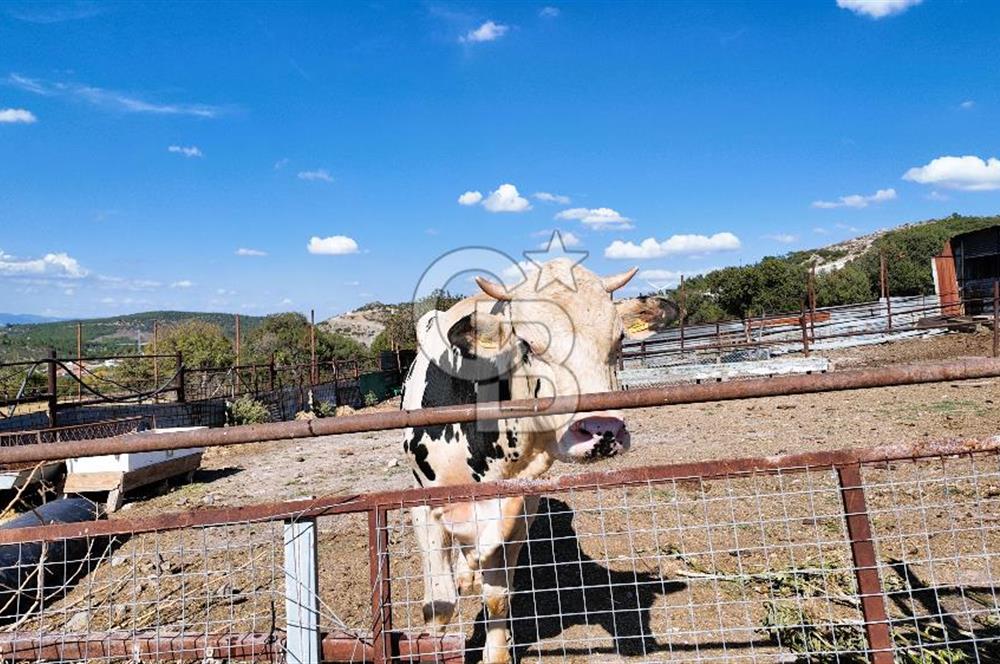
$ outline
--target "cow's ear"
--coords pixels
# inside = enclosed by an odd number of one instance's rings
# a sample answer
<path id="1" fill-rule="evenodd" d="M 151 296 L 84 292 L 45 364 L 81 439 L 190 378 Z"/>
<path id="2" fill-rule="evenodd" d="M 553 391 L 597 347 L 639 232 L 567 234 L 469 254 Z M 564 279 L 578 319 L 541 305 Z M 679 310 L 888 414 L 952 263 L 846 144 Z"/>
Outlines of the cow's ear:
<path id="1" fill-rule="evenodd" d="M 643 339 L 670 326 L 679 317 L 679 308 L 675 303 L 663 297 L 657 296 L 643 296 L 617 301 L 615 305 L 622 319 L 626 335 L 629 339 Z"/>
<path id="2" fill-rule="evenodd" d="M 481 307 L 476 310 L 457 319 L 448 329 L 448 341 L 451 346 L 458 349 L 464 357 L 493 357 L 499 354 L 505 345 L 503 319 L 499 316 L 487 312 L 485 308 Z"/>

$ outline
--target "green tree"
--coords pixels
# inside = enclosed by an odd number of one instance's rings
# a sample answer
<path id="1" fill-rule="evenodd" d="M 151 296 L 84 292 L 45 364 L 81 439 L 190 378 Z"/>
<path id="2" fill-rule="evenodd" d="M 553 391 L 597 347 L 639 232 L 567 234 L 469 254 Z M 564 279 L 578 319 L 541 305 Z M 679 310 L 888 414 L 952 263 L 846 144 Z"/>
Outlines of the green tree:
<path id="1" fill-rule="evenodd" d="M 406 304 L 399 306 L 386 323 L 386 328 L 372 343 L 372 352 L 397 348 L 404 349 L 416 349 L 416 321 L 428 311 L 435 310 L 446 311 L 464 297 L 441 290 L 436 290 L 429 295 L 411 304 Z"/>
<path id="2" fill-rule="evenodd" d="M 277 365 L 308 364 L 311 360 L 310 337 L 310 323 L 303 314 L 289 312 L 269 316 L 264 319 L 263 323 L 250 334 L 247 344 L 248 353 L 253 362 L 267 363 L 273 355 Z M 364 359 L 369 353 L 364 345 L 344 335 L 325 331 L 317 327 L 315 332 L 317 360 L 323 362 L 334 360 Z"/>
<path id="3" fill-rule="evenodd" d="M 873 300 L 875 296 L 869 276 L 857 261 L 853 261 L 839 269 L 817 275 L 815 286 L 817 306 L 823 307 L 865 302 Z"/>
<path id="4" fill-rule="evenodd" d="M 171 325 L 161 332 L 157 342 L 156 354 L 169 356 L 181 352 L 185 369 L 214 369 L 232 366 L 234 359 L 233 346 L 219 325 L 199 320 L 189 320 Z M 153 344 L 146 344 L 143 355 L 131 359 L 121 360 L 110 376 L 115 382 L 135 390 L 149 389 L 154 376 L 153 367 Z M 176 369 L 176 360 L 170 357 L 156 358 L 158 377 L 161 383 L 168 379 Z"/>

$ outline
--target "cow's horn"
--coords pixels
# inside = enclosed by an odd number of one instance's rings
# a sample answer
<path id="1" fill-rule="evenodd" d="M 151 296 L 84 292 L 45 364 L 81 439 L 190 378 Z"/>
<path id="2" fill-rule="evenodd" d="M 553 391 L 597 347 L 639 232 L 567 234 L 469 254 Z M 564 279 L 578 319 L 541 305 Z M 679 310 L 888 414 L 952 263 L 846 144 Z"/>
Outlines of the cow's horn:
<path id="1" fill-rule="evenodd" d="M 633 267 L 632 269 L 618 274 L 606 276 L 602 278 L 602 282 L 605 289 L 609 294 L 623 287 L 634 277 L 638 270 L 638 267 Z"/>
<path id="2" fill-rule="evenodd" d="M 477 284 L 484 293 L 499 301 L 511 301 L 511 296 L 502 285 L 496 283 L 482 277 L 478 276 L 475 279 Z"/>

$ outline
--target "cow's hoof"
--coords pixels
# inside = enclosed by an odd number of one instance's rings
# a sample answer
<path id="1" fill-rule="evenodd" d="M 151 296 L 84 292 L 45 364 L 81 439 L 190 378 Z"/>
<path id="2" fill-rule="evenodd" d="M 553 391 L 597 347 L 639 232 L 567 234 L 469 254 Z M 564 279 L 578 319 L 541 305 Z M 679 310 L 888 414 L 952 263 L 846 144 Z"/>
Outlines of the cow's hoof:
<path id="1" fill-rule="evenodd" d="M 482 589 L 482 578 L 481 573 L 477 571 L 467 570 L 456 575 L 456 584 L 459 594 L 464 596 L 469 595 L 477 595 L 481 593 Z"/>
<path id="2" fill-rule="evenodd" d="M 455 610 L 455 606 L 454 602 L 437 600 L 425 603 L 423 606 L 423 616 L 425 625 L 430 631 L 438 633 L 444 631 L 451 620 Z"/>

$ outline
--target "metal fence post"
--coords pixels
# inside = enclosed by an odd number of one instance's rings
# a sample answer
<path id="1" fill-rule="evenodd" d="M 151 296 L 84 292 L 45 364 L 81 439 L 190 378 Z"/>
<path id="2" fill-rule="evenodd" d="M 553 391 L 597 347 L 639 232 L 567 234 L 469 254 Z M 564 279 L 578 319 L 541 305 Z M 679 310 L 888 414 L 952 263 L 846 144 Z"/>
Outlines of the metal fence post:
<path id="1" fill-rule="evenodd" d="M 993 357 L 997 358 L 1000 351 L 1000 279 L 994 280 L 993 297 L 993 342 L 992 351 Z"/>
<path id="2" fill-rule="evenodd" d="M 870 650 L 869 659 L 872 664 L 893 664 L 893 644 L 873 541 L 871 525 L 867 508 L 859 463 L 836 466 L 857 586 L 867 642 Z"/>
<path id="3" fill-rule="evenodd" d="M 803 350 L 804 356 L 808 357 L 810 355 L 809 338 L 808 329 L 806 321 L 806 311 L 804 303 L 803 303 L 799 320 L 801 329 Z"/>
<path id="4" fill-rule="evenodd" d="M 52 349 L 47 360 L 47 380 L 48 402 L 48 412 L 49 428 L 57 427 L 58 393 L 56 366 L 57 368 L 56 359 L 57 355 L 56 350 Z"/>
<path id="5" fill-rule="evenodd" d="M 317 528 L 316 519 L 297 519 L 285 522 L 283 530 L 284 536 L 284 561 L 286 628 L 286 649 L 287 661 L 292 664 L 320 664 L 321 640 L 319 622 Z"/>
<path id="6" fill-rule="evenodd" d="M 815 342 L 816 299 L 815 278 L 815 262 L 810 267 L 807 291 L 809 304 L 810 316 L 809 324 L 811 341 Z"/>
<path id="7" fill-rule="evenodd" d="M 388 543 L 387 511 L 383 508 L 377 507 L 369 511 L 369 562 L 372 591 L 372 641 L 374 662 L 385 664 L 393 655 L 391 635 L 392 621 Z"/>
<path id="8" fill-rule="evenodd" d="M 685 329 L 686 307 L 686 294 L 684 274 L 683 273 L 680 277 L 679 293 L 680 297 L 680 324 L 680 347 L 683 352 L 685 346 Z"/>
<path id="9" fill-rule="evenodd" d="M 177 351 L 176 356 L 176 384 L 175 388 L 176 394 L 176 401 L 183 404 L 186 400 L 185 389 L 185 369 L 183 361 L 183 356 L 181 351 Z"/>

